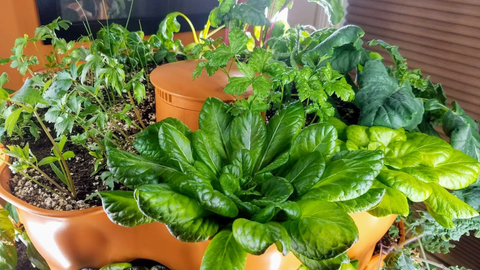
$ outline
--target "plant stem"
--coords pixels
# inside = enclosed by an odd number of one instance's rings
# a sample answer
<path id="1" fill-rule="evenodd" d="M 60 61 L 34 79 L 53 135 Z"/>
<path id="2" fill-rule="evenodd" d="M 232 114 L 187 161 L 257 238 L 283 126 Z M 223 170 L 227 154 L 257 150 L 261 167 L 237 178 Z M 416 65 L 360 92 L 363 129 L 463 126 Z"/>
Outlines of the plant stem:
<path id="1" fill-rule="evenodd" d="M 134 112 L 139 122 L 143 129 L 145 129 L 146 128 L 144 124 L 141 116 L 140 113 L 135 105 L 135 103 L 131 94 L 130 91 L 127 91 L 131 106 L 132 104 L 134 111 Z"/>
<path id="2" fill-rule="evenodd" d="M 188 18 L 187 16 L 180 12 L 177 13 L 186 20 L 190 27 L 192 31 L 194 42 L 198 44 L 199 42 L 198 38 L 196 34 L 196 31 L 192 23 Z"/>
<path id="3" fill-rule="evenodd" d="M 64 193 L 69 195 L 70 197 L 75 198 L 72 193 L 62 187 L 54 180 L 50 177 L 42 170 L 37 166 L 34 164 L 29 164 L 36 170 L 44 177 L 50 182 L 54 185 L 60 190 Z"/>
<path id="4" fill-rule="evenodd" d="M 427 259 L 427 257 L 422 243 L 421 239 L 418 239 L 419 245 L 423 258 Z M 427 263 L 427 269 L 430 270 L 430 267 Z"/>
<path id="5" fill-rule="evenodd" d="M 133 141 L 131 141 L 129 137 L 118 125 L 116 121 L 116 119 L 112 118 L 112 123 L 116 128 L 125 138 L 131 145 L 133 145 Z"/>
<path id="6" fill-rule="evenodd" d="M 76 199 L 76 192 L 71 174 L 68 166 L 65 159 L 64 159 L 62 154 L 58 147 L 57 143 L 55 141 L 48 130 L 48 129 L 43 122 L 38 114 L 36 110 L 33 110 L 34 114 L 42 128 L 51 142 L 61 161 L 62 167 L 63 165 L 66 172 L 66 175 L 69 182 L 69 184 L 71 188 L 72 197 Z"/>
<path id="7" fill-rule="evenodd" d="M 225 28 L 225 25 L 223 25 L 218 28 L 214 30 L 210 33 L 209 32 L 206 36 L 205 34 L 205 38 L 208 38 L 215 34 L 224 28 Z"/>
<path id="8" fill-rule="evenodd" d="M 449 269 L 442 264 L 434 262 L 430 260 L 417 257 L 412 257 L 413 261 L 414 260 L 428 264 L 430 264 L 436 267 L 446 270 L 447 270 Z"/>
<path id="9" fill-rule="evenodd" d="M 130 7 L 129 12 L 126 23 L 125 28 L 127 28 L 129 23 L 133 7 L 134 0 L 129 1 L 131 2 L 131 3 Z"/>
<path id="10" fill-rule="evenodd" d="M 64 199 L 66 199 L 64 196 L 58 193 L 46 186 L 39 182 L 35 179 L 22 171 L 18 171 L 18 173 L 22 174 L 24 177 L 32 181 L 43 188 L 53 193 L 58 195 Z M 54 180 L 47 176 L 47 180 L 48 180 L 51 182 L 61 190 L 66 194 L 69 194 L 69 192 L 64 189 L 60 186 L 57 186 L 58 185 Z M 6 160 L 0 155 L 0 160 L 6 164 L 11 167 L 13 166 L 11 163 Z M 41 170 L 38 172 L 42 173 Z"/>

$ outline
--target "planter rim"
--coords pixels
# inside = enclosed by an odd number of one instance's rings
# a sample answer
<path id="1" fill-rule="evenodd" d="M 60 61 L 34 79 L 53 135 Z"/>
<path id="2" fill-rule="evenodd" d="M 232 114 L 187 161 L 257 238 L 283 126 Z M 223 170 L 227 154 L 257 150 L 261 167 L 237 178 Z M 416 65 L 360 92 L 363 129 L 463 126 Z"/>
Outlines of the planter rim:
<path id="1" fill-rule="evenodd" d="M 38 215 L 42 216 L 46 216 L 54 218 L 71 218 L 88 215 L 93 215 L 103 211 L 103 206 L 96 206 L 91 208 L 80 210 L 65 211 L 51 210 L 43 209 L 32 205 L 16 197 L 3 187 L 3 182 L 0 186 L 0 195 L 3 199 L 12 204 L 16 207 L 20 208 L 25 211 Z M 6 163 L 0 160 L 0 173 L 4 171 L 9 169 Z M 8 163 L 9 157 L 2 150 L 6 148 L 0 143 L 0 148 L 1 154 Z"/>

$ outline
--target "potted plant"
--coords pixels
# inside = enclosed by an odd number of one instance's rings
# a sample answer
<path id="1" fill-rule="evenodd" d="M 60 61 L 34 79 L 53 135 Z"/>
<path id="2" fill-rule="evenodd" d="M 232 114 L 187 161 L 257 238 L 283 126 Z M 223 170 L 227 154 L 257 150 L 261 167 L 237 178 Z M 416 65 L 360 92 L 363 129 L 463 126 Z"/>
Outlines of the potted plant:
<path id="1" fill-rule="evenodd" d="M 456 189 L 465 187 L 475 181 L 480 170 L 480 164 L 474 159 L 453 148 L 441 139 L 421 133 L 410 133 L 383 127 L 345 126 L 336 128 L 328 123 L 316 123 L 305 128 L 305 113 L 301 102 L 291 103 L 265 123 L 258 112 L 247 110 L 236 116 L 231 116 L 229 106 L 215 98 L 208 98 L 199 116 L 199 130 L 192 132 L 180 121 L 169 118 L 154 124 L 138 135 L 134 144 L 140 156 L 108 146 L 108 165 L 114 176 L 132 191 L 101 191 L 104 207 L 111 220 L 126 227 L 158 221 L 166 224 L 170 232 L 181 241 L 194 242 L 212 239 L 207 248 L 205 244 L 190 247 L 205 252 L 202 260 L 198 259 L 191 267 L 203 269 L 258 269 L 259 265 L 248 262 L 247 254 L 262 255 L 273 243 L 284 256 L 290 250 L 299 260 L 305 269 L 339 269 L 350 264 L 347 252 L 358 237 L 357 227 L 348 214 L 365 211 L 377 216 L 409 213 L 408 199 L 417 202 L 424 202 L 434 214 L 447 222 L 453 218 L 471 218 L 479 213 L 444 189 Z M 178 260 L 162 261 L 167 267 L 178 268 Z M 346 132 L 342 141 L 337 129 Z"/>
<path id="2" fill-rule="evenodd" d="M 131 230 L 111 223 L 102 210 L 100 200 L 94 196 L 96 191 L 114 188 L 115 182 L 105 168 L 105 140 L 112 144 L 128 147 L 133 140 L 132 135 L 154 121 L 154 107 L 146 99 L 145 85 L 149 85 L 146 75 L 151 66 L 175 59 L 173 52 L 168 52 L 155 34 L 145 40 L 142 31 L 130 32 L 118 25 L 110 24 L 102 29 L 95 40 L 90 40 L 90 48 L 81 47 L 57 37 L 55 31 L 68 26 L 68 22 L 58 19 L 48 25 L 39 27 L 33 37 L 25 36 L 16 40 L 12 57 L 1 62 L 9 62 L 23 74 L 29 73 L 24 86 L 12 96 L 1 87 L 9 79 L 5 73 L 0 76 L 1 108 L 1 122 L 2 152 L 10 157 L 2 156 L 2 181 L 0 191 L 2 198 L 14 205 L 27 233 L 50 267 L 57 269 L 76 269 L 92 266 L 100 266 L 116 261 L 126 261 L 148 255 L 148 243 L 152 244 L 150 231 L 160 225 L 154 224 Z M 54 50 L 47 58 L 23 55 L 24 48 L 47 39 L 52 43 Z M 128 244 L 132 251 L 120 247 L 128 241 L 137 241 L 140 237 L 145 239 L 143 248 Z M 44 71 L 36 74 L 32 67 L 39 62 L 44 63 Z M 9 260 L 0 268 L 11 269 L 15 267 L 15 260 Z M 19 189 L 20 182 L 27 186 L 28 194 Z M 17 177 L 10 178 L 10 170 L 16 172 Z M 107 241 L 110 246 L 99 245 L 99 241 Z M 12 250 L 11 256 L 16 257 Z M 38 202 L 44 205 L 39 207 Z"/>

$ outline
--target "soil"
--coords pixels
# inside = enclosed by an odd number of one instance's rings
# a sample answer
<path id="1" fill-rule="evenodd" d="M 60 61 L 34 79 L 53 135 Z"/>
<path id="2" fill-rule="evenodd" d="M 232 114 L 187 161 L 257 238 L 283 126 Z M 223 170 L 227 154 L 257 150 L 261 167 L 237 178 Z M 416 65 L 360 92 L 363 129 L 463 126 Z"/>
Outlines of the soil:
<path id="1" fill-rule="evenodd" d="M 108 188 L 101 179 L 101 174 L 105 169 L 92 176 L 94 169 L 95 158 L 89 154 L 88 150 L 81 146 L 68 142 L 65 146 L 64 151 L 74 151 L 75 157 L 67 160 L 77 193 L 77 198 L 73 199 L 65 195 L 39 173 L 33 169 L 29 169 L 27 173 L 40 183 L 55 191 L 55 193 L 46 190 L 35 183 L 27 179 L 20 174 L 12 174 L 10 185 L 13 194 L 19 198 L 35 206 L 46 209 L 53 210 L 79 210 L 102 205 L 99 196 L 90 196 L 99 191 L 107 190 Z M 23 146 L 24 142 L 29 142 L 30 148 L 37 158 L 39 160 L 52 154 L 52 145 L 46 136 L 42 136 L 37 141 L 33 136 L 28 133 L 25 137 L 16 139 L 12 138 L 6 138 L 4 142 L 5 145 L 17 144 Z M 138 107 L 144 121 L 145 126 L 155 123 L 155 93 L 153 87 L 146 87 L 146 98 Z M 118 123 L 124 132 L 130 134 L 134 134 L 140 131 L 131 125 Z M 65 186 L 55 175 L 49 165 L 40 167 L 43 171 L 63 186 Z M 136 118 L 133 112 L 129 115 L 132 120 Z M 73 133 L 80 133 L 84 130 L 74 130 Z M 53 125 L 49 125 L 49 129 L 54 132 Z M 128 150 L 134 150 L 131 145 Z"/>

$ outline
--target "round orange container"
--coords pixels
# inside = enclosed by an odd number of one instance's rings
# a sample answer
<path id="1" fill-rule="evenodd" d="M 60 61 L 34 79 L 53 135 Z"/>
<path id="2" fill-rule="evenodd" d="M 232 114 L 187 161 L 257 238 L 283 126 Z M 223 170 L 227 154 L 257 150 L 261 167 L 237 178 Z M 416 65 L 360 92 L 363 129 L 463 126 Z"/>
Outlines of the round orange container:
<path id="1" fill-rule="evenodd" d="M 233 96 L 222 92 L 228 83 L 228 76 L 219 70 L 212 76 L 208 76 L 203 69 L 201 76 L 194 80 L 192 74 L 200 60 L 187 60 L 166 64 L 155 68 L 150 75 L 150 80 L 155 87 L 156 109 L 156 117 L 157 121 L 170 117 L 176 118 L 184 122 L 190 129 L 194 130 L 198 129 L 198 116 L 205 100 L 209 97 L 216 97 L 225 102 L 233 102 L 237 99 Z M 234 64 L 230 71 L 230 76 L 243 76 L 238 70 Z"/>

